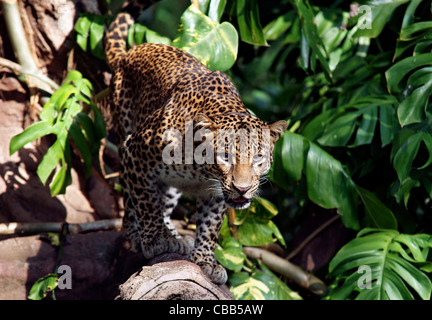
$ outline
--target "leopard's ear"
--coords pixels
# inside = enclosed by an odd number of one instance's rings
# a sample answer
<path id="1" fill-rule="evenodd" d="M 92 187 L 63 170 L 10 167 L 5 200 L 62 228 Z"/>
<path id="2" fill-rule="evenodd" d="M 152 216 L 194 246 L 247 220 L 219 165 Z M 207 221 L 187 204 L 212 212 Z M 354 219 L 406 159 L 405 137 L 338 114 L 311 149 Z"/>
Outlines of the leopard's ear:
<path id="1" fill-rule="evenodd" d="M 212 131 L 217 129 L 218 127 L 215 122 L 206 115 L 202 113 L 199 113 L 195 116 L 194 123 L 195 128 L 204 128 L 212 130 Z"/>
<path id="2" fill-rule="evenodd" d="M 278 121 L 268 124 L 270 131 L 270 132 L 272 143 L 274 143 L 278 140 L 280 136 L 287 128 L 287 123 L 285 120 L 282 120 Z"/>

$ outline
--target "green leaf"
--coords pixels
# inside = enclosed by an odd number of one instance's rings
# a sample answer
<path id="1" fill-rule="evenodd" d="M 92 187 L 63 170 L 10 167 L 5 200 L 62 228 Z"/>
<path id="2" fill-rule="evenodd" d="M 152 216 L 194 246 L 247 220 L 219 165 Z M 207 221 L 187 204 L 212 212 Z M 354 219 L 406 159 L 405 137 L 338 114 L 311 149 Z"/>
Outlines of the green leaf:
<path id="1" fill-rule="evenodd" d="M 71 126 L 68 131 L 70 136 L 79 150 L 85 166 L 85 170 L 86 178 L 89 178 L 91 174 L 92 168 L 92 153 L 90 149 L 90 147 L 86 139 L 79 126 L 76 122 L 73 122 Z"/>
<path id="2" fill-rule="evenodd" d="M 101 59 L 105 59 L 105 54 L 103 45 L 104 27 L 104 18 L 102 17 L 98 17 L 93 20 L 93 21 L 90 26 L 90 40 L 89 38 L 91 52 L 97 57 Z"/>
<path id="3" fill-rule="evenodd" d="M 416 56 L 408 57 L 400 61 L 395 64 L 385 72 L 387 82 L 387 86 L 389 91 L 394 94 L 400 93 L 402 89 L 400 85 L 402 81 L 402 79 L 408 75 L 414 70 L 421 67 L 432 65 L 432 53 L 426 53 Z"/>
<path id="4" fill-rule="evenodd" d="M 49 122 L 45 121 L 41 121 L 36 123 L 35 123 L 26 128 L 23 132 L 13 137 L 10 142 L 10 155 L 14 154 L 18 150 L 25 146 L 26 144 L 31 142 L 43 136 L 53 133 L 56 129 Z"/>
<path id="5" fill-rule="evenodd" d="M 419 254 L 423 249 L 427 252 L 432 246 L 432 236 L 424 234 L 412 235 L 400 234 L 395 230 L 363 229 L 357 236 L 343 247 L 332 260 L 329 266 L 330 276 L 336 277 L 336 289 L 333 285 L 328 297 L 332 299 L 345 299 L 349 298 L 360 299 L 375 299 L 379 300 L 396 299 L 413 299 L 413 292 L 419 295 L 422 299 L 429 300 L 432 292 L 432 281 L 419 268 L 412 264 L 425 262 L 425 254 Z M 370 280 L 370 287 L 359 287 L 362 283 L 359 273 L 360 268 L 370 271 L 365 276 Z M 412 249 L 416 252 L 415 256 L 410 254 Z"/>
<path id="6" fill-rule="evenodd" d="M 244 260 L 246 259 L 246 255 L 243 252 L 243 248 L 240 242 L 236 239 L 232 237 L 228 237 L 223 240 L 221 246 L 217 245 L 215 249 L 215 256 L 219 263 L 226 268 L 235 272 L 239 271 L 243 268 Z"/>
<path id="7" fill-rule="evenodd" d="M 359 229 L 359 223 L 357 215 L 357 201 L 358 197 L 354 182 L 351 178 L 346 168 L 344 168 L 341 162 L 337 160 L 317 145 L 300 135 L 286 131 L 283 136 L 280 144 L 277 145 L 277 149 L 275 153 L 275 162 L 281 162 L 285 171 L 284 172 L 289 179 L 294 179 L 298 180 L 303 172 L 306 177 L 307 190 L 307 194 L 310 200 L 327 209 L 337 209 L 345 225 L 350 228 Z M 285 152 L 278 153 L 279 148 Z M 277 157 L 281 157 L 280 161 Z"/>
<path id="8" fill-rule="evenodd" d="M 74 29 L 77 33 L 76 39 L 79 46 L 85 53 L 89 49 L 92 54 L 97 57 L 101 59 L 105 59 L 105 55 L 103 45 L 104 28 L 104 24 L 106 17 L 99 15 L 87 13 L 83 13 L 77 20 Z"/>
<path id="9" fill-rule="evenodd" d="M 296 23 L 298 26 L 298 20 L 295 15 L 295 11 L 291 10 L 284 14 L 279 16 L 274 20 L 267 24 L 263 29 L 266 40 L 275 40 L 281 36 L 290 28 Z M 298 41 L 298 36 L 297 39 Z"/>
<path id="10" fill-rule="evenodd" d="M 169 45 L 171 44 L 171 40 L 168 38 L 161 35 L 145 26 L 138 23 L 133 24 L 128 31 L 128 42 L 129 46 L 138 45 L 146 42 L 151 43 L 157 43 Z"/>
<path id="11" fill-rule="evenodd" d="M 209 18 L 216 22 L 220 22 L 220 20 L 224 11 L 227 1 L 228 0 L 211 0 L 210 2 L 209 9 L 207 15 Z"/>
<path id="12" fill-rule="evenodd" d="M 264 267 L 264 271 L 255 270 L 250 277 L 248 273 L 244 272 L 237 273 L 230 275 L 229 280 L 231 284 L 230 290 L 235 300 L 301 300 L 301 297 L 295 292 L 290 289 L 269 270 Z"/>
<path id="13" fill-rule="evenodd" d="M 57 286 L 58 279 L 58 275 L 56 274 L 49 274 L 37 280 L 32 286 L 29 293 L 28 298 L 28 299 L 33 300 L 40 300 L 46 297 L 47 293 L 54 290 Z"/>
<path id="14" fill-rule="evenodd" d="M 79 112 L 75 117 L 75 119 L 79 124 L 79 126 L 81 126 L 85 133 L 86 137 L 87 140 L 92 143 L 97 143 L 99 140 L 99 138 L 96 138 L 95 127 L 92 120 L 89 115 L 83 112 Z"/>
<path id="15" fill-rule="evenodd" d="M 308 135 L 311 130 L 314 130 L 314 136 L 319 136 L 319 131 L 323 131 L 322 136 L 317 140 L 321 145 L 328 146 L 345 146 L 356 147 L 367 144 L 371 144 L 375 135 L 376 127 L 378 120 L 378 111 L 381 107 L 386 109 L 380 113 L 380 125 L 384 128 L 381 134 L 384 139 L 389 139 L 389 136 L 393 138 L 394 134 L 397 130 L 397 123 L 394 122 L 394 114 L 393 110 L 398 101 L 389 95 L 380 95 L 378 96 L 370 96 L 361 98 L 350 102 L 337 108 L 337 110 L 332 109 L 316 117 L 304 130 Z M 349 142 L 355 133 L 355 139 L 350 145 Z"/>
<path id="16" fill-rule="evenodd" d="M 432 162 L 432 136 L 428 133 L 420 131 L 419 133 L 408 129 L 403 129 L 400 133 L 393 144 L 391 155 L 393 166 L 397 173 L 400 182 L 404 181 L 408 176 L 413 168 L 412 165 L 419 151 L 421 143 L 424 142 L 429 153 L 429 156 L 426 162 L 417 169 L 422 169 L 428 167 Z"/>
<path id="17" fill-rule="evenodd" d="M 251 209 L 252 210 L 254 215 L 257 217 L 264 219 L 270 219 L 274 217 L 278 214 L 278 210 L 276 206 L 269 201 L 261 197 L 257 197 L 255 198 L 254 199 L 254 204 Z"/>
<path id="18" fill-rule="evenodd" d="M 275 231 L 275 225 L 270 221 L 261 221 L 254 219 L 246 219 L 238 228 L 238 236 L 241 243 L 246 246 L 260 246 L 275 242 L 275 239 L 273 235 Z"/>
<path id="19" fill-rule="evenodd" d="M 395 181 L 394 187 L 398 188 L 396 189 L 392 192 L 392 194 L 398 203 L 401 203 L 403 199 L 403 202 L 406 209 L 411 193 L 412 188 L 420 187 L 420 181 L 410 178 L 412 177 L 407 177 L 406 179 L 401 182 L 397 181 Z"/>
<path id="20" fill-rule="evenodd" d="M 74 28 L 74 29 L 77 33 L 76 39 L 77 43 L 83 51 L 87 52 L 87 39 L 88 39 L 91 22 L 84 14 L 83 16 L 79 17 L 76 22 Z"/>
<path id="21" fill-rule="evenodd" d="M 285 282 L 284 282 L 277 276 L 267 267 L 261 262 L 259 262 L 259 264 L 264 273 L 271 276 L 273 278 L 269 282 L 271 288 L 273 292 L 271 299 L 276 300 L 303 300 L 301 296 L 296 292 L 290 289 Z M 272 281 L 274 281 L 274 284 L 272 284 Z"/>
<path id="22" fill-rule="evenodd" d="M 401 31 L 402 33 L 402 29 L 403 29 L 413 23 L 414 19 L 415 19 L 414 15 L 417 8 L 422 1 L 423 0 L 412 0 L 408 5 L 403 18 Z"/>
<path id="23" fill-rule="evenodd" d="M 28 143 L 43 136 L 50 134 L 55 134 L 57 138 L 53 145 L 49 148 L 38 166 L 37 174 L 44 185 L 48 180 L 51 176 L 50 189 L 52 196 L 65 192 L 65 187 L 71 183 L 71 152 L 69 142 L 69 136 L 73 139 L 81 154 L 86 167 L 87 176 L 91 173 L 92 155 L 99 150 L 100 140 L 107 134 L 102 113 L 91 103 L 92 85 L 87 79 L 83 78 L 80 72 L 74 70 L 69 72 L 62 86 L 53 94 L 45 105 L 41 114 L 41 121 L 30 126 L 21 133 L 13 137 L 10 144 L 10 152 L 14 153 Z M 89 104 L 93 113 L 94 123 L 89 116 L 82 112 L 81 102 Z"/>
<path id="24" fill-rule="evenodd" d="M 215 22 L 191 5 L 182 15 L 180 23 L 181 26 L 176 37 L 173 42 L 173 45 L 193 55 L 210 69 L 224 71 L 232 67 L 237 57 L 238 43 L 238 37 L 235 29 L 228 21 L 221 24 Z"/>
<path id="25" fill-rule="evenodd" d="M 324 131 L 327 126 L 331 123 L 334 118 L 337 110 L 333 108 L 332 109 L 326 110 L 322 112 L 312 119 L 304 128 L 301 133 L 304 137 L 312 141 L 313 141 L 320 137 Z"/>
<path id="26" fill-rule="evenodd" d="M 432 30 L 432 22 L 428 21 L 422 21 L 417 23 L 411 24 L 401 29 L 400 38 L 400 40 L 407 41 L 411 40 L 418 36 L 420 32 Z"/>
<path id="27" fill-rule="evenodd" d="M 264 36 L 264 33 L 260 23 L 258 3 L 257 0 L 236 0 L 236 8 L 237 18 L 240 34 L 241 40 L 254 45 L 266 46 L 268 45 Z"/>
<path id="28" fill-rule="evenodd" d="M 301 177 L 304 165 L 305 159 L 305 155 L 309 147 L 308 141 L 303 137 L 299 135 L 284 134 L 281 138 L 281 156 L 283 160 L 282 162 L 283 168 L 290 179 L 295 182 L 299 181 Z"/>
<path id="29" fill-rule="evenodd" d="M 238 237 L 241 244 L 249 246 L 259 246 L 275 242 L 276 240 L 280 241 L 285 246 L 285 242 L 282 235 L 277 227 L 270 219 L 277 215 L 278 211 L 276 207 L 267 200 L 259 197 L 256 197 L 248 209 L 242 210 L 236 210 L 236 225 L 238 225 Z"/>
<path id="30" fill-rule="evenodd" d="M 347 171 L 340 162 L 335 159 L 329 154 L 311 142 L 310 147 L 307 154 L 305 176 L 306 174 L 308 197 L 314 202 L 327 209 L 337 208 L 345 226 L 355 229 L 359 229 L 359 223 L 357 215 L 357 194 L 355 190 L 355 185 Z"/>
<path id="31" fill-rule="evenodd" d="M 390 209 L 381 202 L 375 194 L 365 189 L 361 188 L 357 186 L 356 188 L 359 194 L 360 198 L 364 205 L 365 209 L 366 218 L 370 227 L 377 228 L 393 229 L 397 229 L 397 221 L 394 215 Z"/>
<path id="32" fill-rule="evenodd" d="M 379 0 L 371 3 L 366 6 L 371 9 L 370 12 L 367 9 L 366 12 L 361 15 L 363 19 L 359 19 L 358 30 L 355 32 L 354 37 L 366 37 L 375 38 L 379 36 L 396 8 L 403 4 L 408 2 L 410 0 L 395 0 L 389 1 L 383 0 Z M 366 21 L 369 17 L 369 13 L 371 19 L 370 24 Z"/>
<path id="33" fill-rule="evenodd" d="M 356 125 L 356 121 L 360 114 L 359 112 L 350 112 L 338 117 L 335 121 L 330 124 L 326 130 L 326 132 L 318 141 L 321 145 L 332 146 L 344 146 L 347 144 L 353 133 Z"/>
<path id="34" fill-rule="evenodd" d="M 362 114 L 362 118 L 358 126 L 358 131 L 357 129 L 356 137 L 352 145 L 350 145 L 354 147 L 362 145 L 370 144 L 372 141 L 375 134 L 375 130 L 378 119 L 378 108 L 369 108 L 364 112 Z"/>
<path id="35" fill-rule="evenodd" d="M 57 139 L 53 144 L 47 151 L 42 160 L 38 166 L 37 171 L 38 176 L 43 184 L 45 184 L 53 171 L 55 170 L 60 161 L 60 160 L 64 160 L 64 154 L 64 150 L 59 139 Z M 67 164 L 63 162 L 59 165 L 64 166 Z"/>
<path id="36" fill-rule="evenodd" d="M 96 106 L 92 104 L 91 106 L 94 117 L 94 126 L 95 138 L 96 140 L 100 140 L 106 137 L 107 133 L 105 121 L 103 116 L 99 108 Z"/>
<path id="37" fill-rule="evenodd" d="M 296 0 L 295 4 L 301 24 L 300 35 L 300 61 L 302 68 L 306 70 L 310 67 L 312 71 L 316 71 L 316 59 L 318 59 L 325 72 L 325 76 L 330 80 L 332 76 L 329 65 L 328 59 L 328 55 L 320 37 L 314 19 L 314 14 L 309 4 L 298 0 Z"/>
<path id="38" fill-rule="evenodd" d="M 400 124 L 404 126 L 414 123 L 422 122 L 425 118 L 426 113 L 425 112 L 431 93 L 432 85 L 432 75 L 431 79 L 423 85 L 417 88 L 405 99 L 401 102 L 398 108 L 398 116 Z"/>
<path id="39" fill-rule="evenodd" d="M 82 79 L 83 79 L 81 72 L 80 72 L 77 70 L 70 70 L 67 75 L 65 79 L 64 84 L 68 84 L 69 83 L 78 81 Z"/>
<path id="40" fill-rule="evenodd" d="M 230 290 L 235 300 L 265 300 L 265 298 L 270 292 L 270 288 L 264 283 L 255 277 L 250 275 L 246 272 L 241 272 L 239 273 L 235 273 L 229 276 L 229 280 L 231 284 Z M 260 271 L 257 272 L 261 273 Z"/>
<path id="41" fill-rule="evenodd" d="M 395 113 L 395 108 L 391 105 L 382 105 L 379 109 L 380 128 L 381 144 L 382 148 L 392 142 L 399 128 L 396 118 Z"/>
<path id="42" fill-rule="evenodd" d="M 64 194 L 66 191 L 66 187 L 72 183 L 72 179 L 70 171 L 70 162 L 65 161 L 66 165 L 62 164 L 58 170 L 55 173 L 49 186 L 50 188 L 50 192 L 52 197 L 54 197 L 60 194 Z"/>

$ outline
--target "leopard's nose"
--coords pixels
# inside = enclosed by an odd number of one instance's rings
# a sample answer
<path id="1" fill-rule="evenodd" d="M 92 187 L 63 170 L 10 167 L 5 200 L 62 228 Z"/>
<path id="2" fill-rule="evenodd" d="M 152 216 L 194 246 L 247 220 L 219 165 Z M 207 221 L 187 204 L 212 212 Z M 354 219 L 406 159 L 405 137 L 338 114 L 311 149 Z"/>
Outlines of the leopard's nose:
<path id="1" fill-rule="evenodd" d="M 241 195 L 245 194 L 251 187 L 251 185 L 245 186 L 236 186 L 234 183 L 232 184 L 234 189 Z"/>

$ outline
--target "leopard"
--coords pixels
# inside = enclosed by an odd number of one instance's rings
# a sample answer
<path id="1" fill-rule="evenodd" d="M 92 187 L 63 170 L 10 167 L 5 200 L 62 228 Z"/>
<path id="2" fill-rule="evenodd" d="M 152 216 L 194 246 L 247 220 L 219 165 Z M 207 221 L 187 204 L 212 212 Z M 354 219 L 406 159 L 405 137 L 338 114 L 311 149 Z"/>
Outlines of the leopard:
<path id="1" fill-rule="evenodd" d="M 262 178 L 269 172 L 273 159 L 274 144 L 287 128 L 287 121 L 265 122 L 248 110 L 243 103 L 239 93 L 228 75 L 218 70 L 211 70 L 189 53 L 168 44 L 145 43 L 127 48 L 127 33 L 135 18 L 127 12 L 120 12 L 109 26 L 105 41 L 105 52 L 111 75 L 109 102 L 120 160 L 120 183 L 122 188 L 124 208 L 123 226 L 131 245 L 131 250 L 142 253 L 147 260 L 165 253 L 176 253 L 185 257 L 200 267 L 213 283 L 220 285 L 227 282 L 227 270 L 216 261 L 214 252 L 227 208 L 244 209 L 249 207 L 253 198 L 258 194 Z M 171 216 L 182 195 L 190 195 L 196 200 L 196 231 L 194 237 L 180 235 L 171 221 Z M 193 137 L 193 141 L 188 141 L 187 137 Z"/>

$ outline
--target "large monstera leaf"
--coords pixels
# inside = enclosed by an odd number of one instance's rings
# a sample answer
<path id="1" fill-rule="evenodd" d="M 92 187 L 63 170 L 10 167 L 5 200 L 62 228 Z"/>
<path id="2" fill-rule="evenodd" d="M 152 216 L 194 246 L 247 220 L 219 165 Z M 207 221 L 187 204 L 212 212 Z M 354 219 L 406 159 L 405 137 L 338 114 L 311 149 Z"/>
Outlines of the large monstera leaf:
<path id="1" fill-rule="evenodd" d="M 387 300 L 411 300 L 417 297 L 427 300 L 431 298 L 432 285 L 431 280 L 421 269 L 430 271 L 431 262 L 427 261 L 429 250 L 432 246 L 432 235 L 418 234 L 414 235 L 402 234 L 394 230 L 363 229 L 357 237 L 345 245 L 332 260 L 329 266 L 330 276 L 335 277 L 335 283 L 338 287 L 330 292 L 329 298 L 340 300 L 348 299 Z"/>

